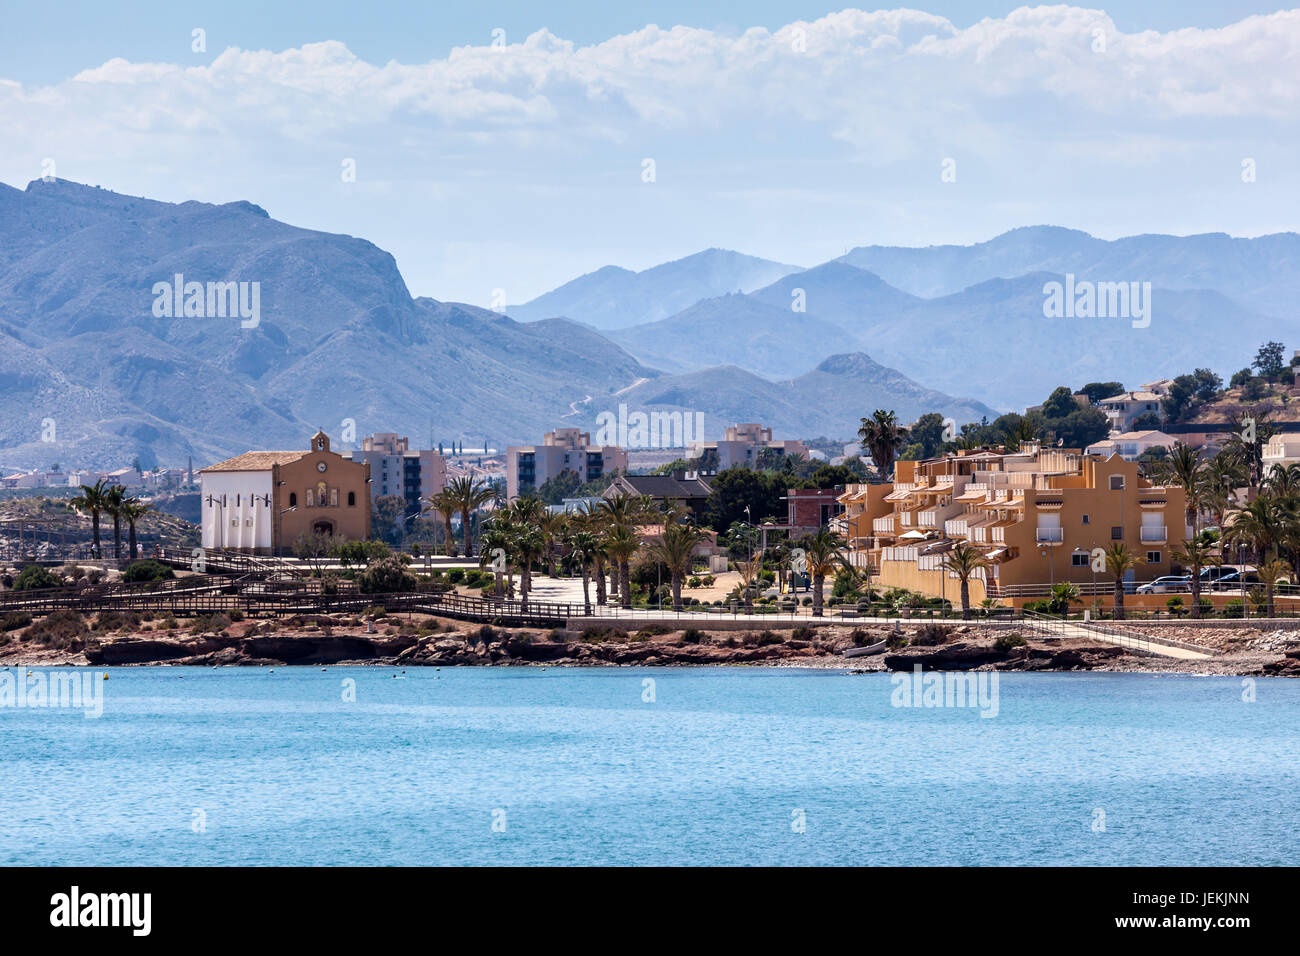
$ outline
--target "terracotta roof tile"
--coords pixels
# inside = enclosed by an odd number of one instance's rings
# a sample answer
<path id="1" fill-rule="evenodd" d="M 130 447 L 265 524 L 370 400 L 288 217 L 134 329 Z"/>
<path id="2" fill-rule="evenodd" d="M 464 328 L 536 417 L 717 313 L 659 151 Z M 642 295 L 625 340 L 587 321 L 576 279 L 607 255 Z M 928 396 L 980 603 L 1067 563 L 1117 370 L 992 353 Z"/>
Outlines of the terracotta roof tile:
<path id="1" fill-rule="evenodd" d="M 300 459 L 309 452 L 300 451 L 251 451 L 217 463 L 200 470 L 200 473 L 224 471 L 255 471 L 270 470 L 274 464 L 284 465 Z"/>

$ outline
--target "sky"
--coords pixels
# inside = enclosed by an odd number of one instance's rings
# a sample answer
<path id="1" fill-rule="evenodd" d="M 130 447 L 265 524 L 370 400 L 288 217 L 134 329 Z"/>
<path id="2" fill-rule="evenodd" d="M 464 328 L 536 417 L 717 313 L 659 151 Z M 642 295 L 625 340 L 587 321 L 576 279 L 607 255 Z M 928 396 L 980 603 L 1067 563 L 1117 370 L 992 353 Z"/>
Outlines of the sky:
<path id="1" fill-rule="evenodd" d="M 413 294 L 484 305 L 521 302 L 605 264 L 641 269 L 715 246 L 809 267 L 864 244 L 920 245 L 977 242 L 1016 226 L 1051 223 L 1111 238 L 1143 232 L 1261 234 L 1295 229 L 1300 206 L 1296 183 L 1300 105 L 1300 13 L 1251 2 L 1149 2 L 1097 8 L 931 0 L 912 10 L 857 10 L 794 0 L 594 4 L 587 2 L 365 3 L 22 3 L 0 0 L 0 181 L 21 189 L 52 167 L 58 177 L 163 200 L 250 201 L 294 225 L 363 237 L 393 254 Z"/>

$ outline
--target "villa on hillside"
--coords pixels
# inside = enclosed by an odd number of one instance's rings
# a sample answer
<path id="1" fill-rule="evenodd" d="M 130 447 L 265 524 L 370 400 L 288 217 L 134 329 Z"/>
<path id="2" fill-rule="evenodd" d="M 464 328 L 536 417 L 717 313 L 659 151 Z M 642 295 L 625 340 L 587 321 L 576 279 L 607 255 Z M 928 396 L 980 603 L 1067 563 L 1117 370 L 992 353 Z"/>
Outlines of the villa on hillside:
<path id="1" fill-rule="evenodd" d="M 1135 460 L 1151 449 L 1157 447 L 1172 449 L 1177 440 L 1163 431 L 1155 430 L 1142 430 L 1116 434 L 1089 445 L 1085 450 L 1086 454 L 1107 458 L 1116 454 L 1127 460 Z"/>
<path id="2" fill-rule="evenodd" d="M 956 575 L 941 568 L 945 554 L 961 541 L 979 549 L 989 564 L 971 579 L 972 602 L 1003 597 L 1009 587 L 1066 581 L 1107 585 L 1113 581 L 1108 572 L 1093 572 L 1092 552 L 1122 541 L 1140 562 L 1125 578 L 1140 582 L 1171 573 L 1171 555 L 1187 538 L 1184 494 L 1181 488 L 1156 486 L 1140 475 L 1137 464 L 1116 454 L 1104 458 L 1061 449 L 1045 449 L 1031 443 L 1018 452 L 966 451 L 921 461 L 899 461 L 893 483 L 847 485 L 840 499 L 846 510 L 832 525 L 850 541 L 849 559 L 859 567 L 871 562 L 877 583 L 953 598 L 960 587 Z"/>
<path id="3" fill-rule="evenodd" d="M 230 548 L 258 553 L 289 554 L 298 538 L 313 534 L 329 538 L 364 540 L 370 538 L 370 465 L 330 451 L 330 439 L 320 430 L 311 439 L 306 451 L 251 451 L 201 469 L 202 544 L 204 548 Z"/>

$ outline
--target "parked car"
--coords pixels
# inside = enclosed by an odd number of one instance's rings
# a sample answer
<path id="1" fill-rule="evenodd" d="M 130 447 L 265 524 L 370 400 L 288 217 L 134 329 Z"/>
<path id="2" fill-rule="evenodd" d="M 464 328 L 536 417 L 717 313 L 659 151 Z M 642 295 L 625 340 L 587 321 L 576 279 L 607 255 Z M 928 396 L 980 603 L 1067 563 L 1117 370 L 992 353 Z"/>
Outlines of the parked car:
<path id="1" fill-rule="evenodd" d="M 1235 568 L 1225 570 L 1212 585 L 1214 590 L 1240 590 L 1244 587 L 1248 589 L 1263 582 L 1254 568 L 1243 571 Z"/>
<path id="2" fill-rule="evenodd" d="M 1190 576 L 1170 575 L 1159 577 L 1150 582 L 1137 586 L 1136 593 L 1143 594 L 1176 593 L 1190 592 Z"/>

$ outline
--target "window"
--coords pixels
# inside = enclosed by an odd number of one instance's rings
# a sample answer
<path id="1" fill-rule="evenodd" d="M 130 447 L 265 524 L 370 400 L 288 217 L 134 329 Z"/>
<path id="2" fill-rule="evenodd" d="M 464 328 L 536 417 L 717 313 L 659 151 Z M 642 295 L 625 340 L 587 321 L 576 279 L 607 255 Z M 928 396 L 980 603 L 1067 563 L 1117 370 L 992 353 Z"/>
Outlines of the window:
<path id="1" fill-rule="evenodd" d="M 1073 552 L 1071 556 L 1071 565 L 1074 567 L 1085 567 L 1089 565 L 1090 556 L 1088 552 Z"/>
<path id="2" fill-rule="evenodd" d="M 1125 486 L 1125 475 L 1109 475 L 1109 486 L 1111 491 L 1124 490 Z"/>
<path id="3" fill-rule="evenodd" d="M 296 493 L 289 493 L 289 507 L 297 507 L 297 497 Z"/>
<path id="4" fill-rule="evenodd" d="M 355 506 L 356 502 L 356 498 L 355 493 L 350 491 L 347 496 L 347 505 L 351 507 Z"/>
<path id="5" fill-rule="evenodd" d="M 1150 564 L 1157 564 L 1161 563 L 1162 557 L 1162 553 L 1159 551 L 1148 551 L 1146 554 L 1146 561 Z"/>
<path id="6" fill-rule="evenodd" d="M 1087 514 L 1083 514 L 1081 523 L 1084 525 L 1090 524 L 1090 516 Z"/>
<path id="7" fill-rule="evenodd" d="M 1118 541 L 1123 540 L 1123 526 L 1113 526 L 1111 529 L 1111 540 L 1116 540 Z"/>
<path id="8" fill-rule="evenodd" d="M 314 507 L 314 494 L 313 489 L 307 488 L 305 491 L 305 499 L 304 501 L 305 507 L 309 508 Z"/>
<path id="9" fill-rule="evenodd" d="M 330 507 L 338 507 L 338 488 L 330 488 Z"/>
<path id="10" fill-rule="evenodd" d="M 237 494 L 236 499 L 236 507 L 240 507 L 242 502 L 242 496 L 239 494 Z"/>

